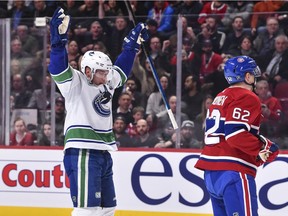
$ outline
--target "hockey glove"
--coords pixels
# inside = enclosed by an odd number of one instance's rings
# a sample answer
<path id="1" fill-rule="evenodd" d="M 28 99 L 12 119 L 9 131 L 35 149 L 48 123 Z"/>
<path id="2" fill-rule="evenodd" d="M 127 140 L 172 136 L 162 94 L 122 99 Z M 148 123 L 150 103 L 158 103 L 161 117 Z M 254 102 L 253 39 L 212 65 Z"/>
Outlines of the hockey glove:
<path id="1" fill-rule="evenodd" d="M 141 42 L 146 41 L 147 41 L 149 37 L 146 24 L 142 23 L 138 23 L 129 33 L 128 36 L 127 36 L 124 38 L 123 47 L 125 50 L 134 50 L 137 52 L 139 51 L 141 44 Z"/>
<path id="2" fill-rule="evenodd" d="M 60 46 L 66 44 L 68 40 L 68 36 L 67 34 L 70 23 L 70 16 L 64 14 L 64 10 L 62 8 L 58 7 L 55 11 L 52 18 L 50 22 L 50 26 L 51 46 L 54 47 Z"/>
<path id="3" fill-rule="evenodd" d="M 261 135 L 259 135 L 259 140 L 264 144 L 262 149 L 260 151 L 258 155 L 260 159 L 264 162 L 272 162 L 277 156 L 279 152 L 279 148 L 278 145 L 272 142 L 268 139 Z"/>
<path id="4" fill-rule="evenodd" d="M 267 160 L 267 162 L 271 162 L 275 160 L 279 153 L 279 147 L 276 143 L 272 143 L 271 147 L 270 148 L 270 152 L 271 152 Z"/>

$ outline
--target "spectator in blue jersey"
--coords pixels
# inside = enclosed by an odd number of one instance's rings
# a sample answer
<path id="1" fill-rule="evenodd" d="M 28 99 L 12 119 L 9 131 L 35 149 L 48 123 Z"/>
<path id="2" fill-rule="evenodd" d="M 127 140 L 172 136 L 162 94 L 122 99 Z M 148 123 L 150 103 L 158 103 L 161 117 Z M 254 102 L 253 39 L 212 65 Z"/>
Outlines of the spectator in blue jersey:
<path id="1" fill-rule="evenodd" d="M 205 132 L 205 145 L 199 159 L 196 163 L 195 167 L 204 171 L 204 181 L 207 189 L 210 194 L 214 215 L 249 215 L 258 216 L 257 194 L 255 178 L 258 167 L 266 162 L 272 162 L 278 155 L 278 145 L 261 135 L 259 135 L 259 129 L 262 117 L 260 100 L 253 91 L 255 87 L 256 77 L 260 77 L 261 73 L 253 58 L 246 56 L 237 56 L 227 60 L 224 67 L 224 75 L 230 86 L 216 96 L 209 108 L 207 112 Z"/>
<path id="2" fill-rule="evenodd" d="M 87 51 L 83 56 L 81 60 L 81 72 L 76 70 L 69 66 L 67 52 L 65 47 L 68 40 L 68 29 L 70 22 L 70 17 L 64 14 L 63 8 L 57 8 L 50 22 L 51 50 L 49 70 L 60 91 L 65 99 L 66 117 L 64 131 L 65 136 L 64 147 L 65 152 L 64 157 L 64 166 L 70 182 L 70 193 L 74 208 L 72 212 L 72 216 L 102 215 L 109 216 L 113 216 L 116 205 L 116 201 L 112 170 L 113 162 L 109 151 L 116 151 L 117 147 L 112 127 L 112 99 L 115 89 L 123 85 L 126 81 L 130 73 L 136 53 L 139 51 L 141 38 L 145 41 L 148 37 L 147 30 L 144 23 L 137 24 L 124 39 L 123 50 L 113 65 L 109 57 L 105 54 L 101 52 L 92 50 Z"/>
<path id="3" fill-rule="evenodd" d="M 175 12 L 174 3 L 175 5 L 176 1 L 170 1 L 166 2 L 161 0 L 156 0 L 158 1 L 154 1 L 154 7 L 148 11 L 148 18 L 156 20 L 158 24 L 158 26 L 157 30 L 163 38 L 168 39 L 171 35 L 176 26 L 174 19 L 173 21 L 173 16 Z"/>

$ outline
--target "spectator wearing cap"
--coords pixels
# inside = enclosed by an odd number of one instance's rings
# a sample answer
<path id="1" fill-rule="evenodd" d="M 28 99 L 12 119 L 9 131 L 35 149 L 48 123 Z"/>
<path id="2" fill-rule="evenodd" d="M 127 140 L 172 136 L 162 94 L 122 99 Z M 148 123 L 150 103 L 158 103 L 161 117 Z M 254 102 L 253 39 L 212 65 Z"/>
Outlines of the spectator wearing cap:
<path id="1" fill-rule="evenodd" d="M 181 126 L 181 133 L 180 131 L 181 137 L 181 148 L 202 148 L 202 144 L 195 138 L 195 129 L 194 122 L 189 120 L 185 121 L 184 121 Z M 173 140 L 173 135 L 172 138 Z"/>
<path id="2" fill-rule="evenodd" d="M 180 133 L 180 148 L 189 148 L 198 149 L 202 148 L 202 144 L 195 138 L 195 129 L 194 122 L 189 120 L 187 120 L 182 122 Z M 171 138 L 172 141 L 175 146 L 176 140 L 176 133 L 174 133 Z"/>
<path id="3" fill-rule="evenodd" d="M 221 55 L 213 51 L 213 45 L 211 40 L 208 39 L 203 41 L 202 46 L 201 62 L 200 73 L 200 78 L 203 78 L 205 82 L 205 78 L 209 75 L 217 71 L 219 66 L 222 62 L 223 61 Z"/>
<path id="4" fill-rule="evenodd" d="M 120 147 L 132 147 L 132 140 L 128 134 L 126 132 L 127 125 L 125 117 L 121 115 L 116 115 L 113 122 L 113 131 L 115 135 L 116 142 L 119 148 Z"/>
<path id="5" fill-rule="evenodd" d="M 184 120 L 181 125 L 180 136 L 180 148 L 192 148 L 197 149 L 202 148 L 202 143 L 198 141 L 195 137 L 195 129 L 194 122 L 189 120 Z M 176 141 L 176 133 L 173 129 L 171 125 L 167 124 L 167 128 L 166 126 L 165 131 L 166 134 L 163 134 L 161 141 L 154 147 L 156 148 L 174 148 L 177 146 Z"/>

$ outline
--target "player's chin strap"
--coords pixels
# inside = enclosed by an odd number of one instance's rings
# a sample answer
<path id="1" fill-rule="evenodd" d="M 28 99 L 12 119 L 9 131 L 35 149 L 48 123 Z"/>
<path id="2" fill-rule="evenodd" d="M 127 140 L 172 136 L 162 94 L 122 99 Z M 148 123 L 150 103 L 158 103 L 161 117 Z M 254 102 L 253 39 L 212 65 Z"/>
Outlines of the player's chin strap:
<path id="1" fill-rule="evenodd" d="M 244 83 L 252 87 L 252 91 L 255 93 L 257 93 L 255 91 L 256 87 L 256 83 L 257 81 L 255 76 L 254 78 L 254 82 L 253 83 L 249 83 L 245 80 L 244 79 Z"/>

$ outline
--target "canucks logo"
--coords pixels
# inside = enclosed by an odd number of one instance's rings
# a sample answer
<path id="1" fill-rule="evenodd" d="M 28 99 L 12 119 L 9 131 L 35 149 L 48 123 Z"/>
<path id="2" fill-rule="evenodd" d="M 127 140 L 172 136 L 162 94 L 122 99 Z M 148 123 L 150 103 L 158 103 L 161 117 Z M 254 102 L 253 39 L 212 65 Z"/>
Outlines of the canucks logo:
<path id="1" fill-rule="evenodd" d="M 106 86 L 104 85 L 105 90 L 104 91 L 104 92 L 99 91 L 101 92 L 98 94 L 97 94 L 93 102 L 93 106 L 95 111 L 101 116 L 105 117 L 110 116 L 111 112 L 109 106 L 106 106 L 107 102 L 108 104 L 112 97 L 112 95 L 107 90 Z"/>

